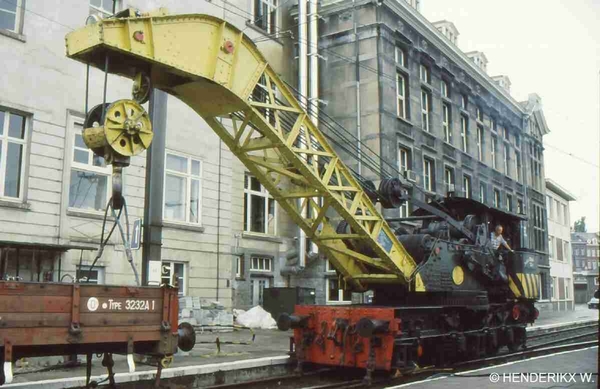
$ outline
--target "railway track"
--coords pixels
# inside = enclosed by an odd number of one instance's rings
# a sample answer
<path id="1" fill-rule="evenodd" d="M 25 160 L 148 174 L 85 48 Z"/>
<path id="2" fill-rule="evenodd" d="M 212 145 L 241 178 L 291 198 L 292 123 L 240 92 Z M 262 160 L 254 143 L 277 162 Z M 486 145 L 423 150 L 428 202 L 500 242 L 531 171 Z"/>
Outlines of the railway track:
<path id="1" fill-rule="evenodd" d="M 528 336 L 527 348 L 514 352 L 499 353 L 498 355 L 465 361 L 456 364 L 450 368 L 427 367 L 405 372 L 392 376 L 380 373 L 374 375 L 370 388 L 376 389 L 425 379 L 433 375 L 446 374 L 450 375 L 476 368 L 486 367 L 513 361 L 522 360 L 538 356 L 585 348 L 598 345 L 598 323 L 588 323 L 565 328 L 557 327 L 541 330 L 537 330 Z M 254 389 L 288 388 L 293 389 L 324 389 L 365 387 L 364 370 L 360 369 L 348 369 L 329 368 L 309 371 L 302 374 L 293 374 L 252 381 L 212 386 L 211 389 L 231 389 L 235 388 Z"/>

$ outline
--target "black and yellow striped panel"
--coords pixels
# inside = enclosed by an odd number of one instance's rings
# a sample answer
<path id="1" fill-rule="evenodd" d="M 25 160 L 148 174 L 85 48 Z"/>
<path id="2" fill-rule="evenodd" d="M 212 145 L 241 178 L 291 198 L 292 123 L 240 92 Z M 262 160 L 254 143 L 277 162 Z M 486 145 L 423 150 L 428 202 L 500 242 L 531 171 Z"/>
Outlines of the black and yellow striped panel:
<path id="1" fill-rule="evenodd" d="M 516 279 L 509 275 L 509 287 L 515 297 L 524 297 L 530 299 L 535 299 L 539 298 L 538 282 L 539 274 L 521 273 L 516 273 Z"/>

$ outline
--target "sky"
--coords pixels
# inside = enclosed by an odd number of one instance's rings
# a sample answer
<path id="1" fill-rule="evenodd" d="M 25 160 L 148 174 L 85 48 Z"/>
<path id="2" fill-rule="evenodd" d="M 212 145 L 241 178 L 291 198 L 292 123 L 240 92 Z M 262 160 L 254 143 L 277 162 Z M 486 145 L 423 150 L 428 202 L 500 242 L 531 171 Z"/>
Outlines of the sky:
<path id="1" fill-rule="evenodd" d="M 476 50 L 484 52 L 489 62 L 487 67 L 489 76 L 508 75 L 512 83 L 511 94 L 517 101 L 525 101 L 529 93 L 537 93 L 542 99 L 543 110 L 550 132 L 544 139 L 545 174 L 578 199 L 570 203 L 571 226 L 580 217 L 585 216 L 588 233 L 599 231 L 600 165 L 600 22 L 600 0 L 506 0 L 502 1 L 480 0 L 421 0 L 421 12 L 429 21 L 448 20 L 454 23 L 459 32 L 458 47 L 465 52 Z"/>

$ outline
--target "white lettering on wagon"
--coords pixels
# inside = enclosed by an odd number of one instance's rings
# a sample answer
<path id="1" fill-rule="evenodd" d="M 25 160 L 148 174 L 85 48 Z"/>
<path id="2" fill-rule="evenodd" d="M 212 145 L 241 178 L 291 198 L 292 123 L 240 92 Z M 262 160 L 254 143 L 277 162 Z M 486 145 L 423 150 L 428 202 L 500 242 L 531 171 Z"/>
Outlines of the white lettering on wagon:
<path id="1" fill-rule="evenodd" d="M 113 299 L 108 299 L 100 304 L 97 298 L 93 297 L 88 300 L 87 306 L 89 311 L 96 311 L 100 306 L 102 310 L 119 311 L 154 311 L 156 307 L 156 303 L 155 300 L 150 300 L 128 299 L 123 302 L 122 300 L 118 301 Z"/>
<path id="2" fill-rule="evenodd" d="M 93 312 L 97 310 L 99 306 L 99 301 L 97 298 L 93 297 L 91 297 L 87 302 L 87 306 L 88 310 Z"/>

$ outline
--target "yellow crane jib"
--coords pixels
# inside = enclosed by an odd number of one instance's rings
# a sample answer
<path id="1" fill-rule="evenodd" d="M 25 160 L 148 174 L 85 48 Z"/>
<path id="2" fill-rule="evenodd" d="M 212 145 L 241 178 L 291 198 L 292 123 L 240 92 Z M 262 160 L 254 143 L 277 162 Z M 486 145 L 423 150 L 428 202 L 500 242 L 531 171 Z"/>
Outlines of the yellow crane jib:
<path id="1" fill-rule="evenodd" d="M 416 271 L 416 263 L 398 240 L 389 226 L 353 174 L 340 159 L 321 131 L 314 125 L 290 89 L 275 73 L 250 39 L 234 26 L 213 16 L 195 14 L 168 15 L 164 12 L 141 14 L 134 10 L 128 10 L 69 33 L 66 38 L 67 56 L 100 69 L 105 69 L 105 58 L 110 58 L 109 72 L 136 80 L 133 90 L 134 98 L 139 101 L 150 85 L 177 97 L 197 112 L 268 191 L 293 220 L 320 249 L 352 289 L 363 292 L 369 284 L 380 283 L 412 284 L 413 290 L 424 290 Z M 116 136 L 109 124 L 105 124 L 103 139 L 118 153 L 135 150 L 133 143 L 138 135 L 140 148 L 149 146 L 147 132 L 131 130 L 123 121 L 120 125 L 128 135 L 125 145 L 110 143 Z M 348 225 L 342 232 L 334 227 L 332 220 L 344 220 Z"/>

